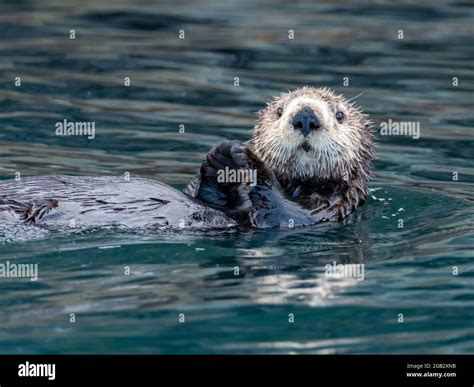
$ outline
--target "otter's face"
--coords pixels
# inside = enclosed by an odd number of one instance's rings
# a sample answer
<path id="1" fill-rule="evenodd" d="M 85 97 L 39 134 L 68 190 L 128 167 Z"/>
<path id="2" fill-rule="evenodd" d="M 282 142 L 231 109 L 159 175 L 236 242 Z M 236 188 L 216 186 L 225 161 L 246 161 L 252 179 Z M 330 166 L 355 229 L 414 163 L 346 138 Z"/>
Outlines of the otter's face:
<path id="1" fill-rule="evenodd" d="M 304 88 L 282 94 L 268 104 L 267 108 L 259 112 L 259 119 L 254 131 L 252 140 L 256 154 L 280 177 L 303 180 L 318 179 L 349 180 L 358 170 L 368 175 L 372 156 L 372 135 L 370 131 L 370 121 L 351 103 L 327 89 Z"/>

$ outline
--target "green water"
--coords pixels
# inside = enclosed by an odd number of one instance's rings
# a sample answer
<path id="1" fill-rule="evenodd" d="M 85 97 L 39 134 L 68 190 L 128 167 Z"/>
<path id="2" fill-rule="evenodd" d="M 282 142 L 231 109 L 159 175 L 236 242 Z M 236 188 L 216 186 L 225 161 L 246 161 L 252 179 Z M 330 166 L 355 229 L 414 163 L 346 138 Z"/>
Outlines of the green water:
<path id="1" fill-rule="evenodd" d="M 386 1 L 357 6 L 348 2 L 224 2 L 70 1 L 11 1 L 0 5 L 0 175 L 3 180 L 19 174 L 130 175 L 154 178 L 181 189 L 193 175 L 209 148 L 223 139 L 247 140 L 257 112 L 272 95 L 304 85 L 329 86 L 350 98 L 362 93 L 356 100 L 377 124 L 390 120 L 420 122 L 421 138 L 378 136 L 376 172 L 369 201 L 343 224 L 326 224 L 306 229 L 203 235 L 117 230 L 73 230 L 66 234 L 28 226 L 14 228 L 0 224 L 0 263 L 38 263 L 39 280 L 0 278 L 0 353 L 474 353 L 474 218 L 473 197 L 474 177 L 473 146 L 474 48 L 472 44 L 474 8 L 467 2 L 419 2 L 402 6 Z M 64 120 L 96 122 L 96 138 L 55 136 L 55 122 Z M 364 280 L 326 277 L 326 263 L 365 263 Z M 124 87 L 124 77 L 130 77 L 131 87 Z M 185 40 L 177 39 L 180 30 L 185 30 Z M 295 39 L 288 40 L 289 29 L 294 30 Z M 349 77 L 349 87 L 343 87 L 343 77 Z M 185 124 L 185 133 L 179 134 L 179 124 Z M 15 77 L 21 77 L 21 86 L 15 86 Z M 76 39 L 70 39 L 70 30 L 75 29 Z"/>

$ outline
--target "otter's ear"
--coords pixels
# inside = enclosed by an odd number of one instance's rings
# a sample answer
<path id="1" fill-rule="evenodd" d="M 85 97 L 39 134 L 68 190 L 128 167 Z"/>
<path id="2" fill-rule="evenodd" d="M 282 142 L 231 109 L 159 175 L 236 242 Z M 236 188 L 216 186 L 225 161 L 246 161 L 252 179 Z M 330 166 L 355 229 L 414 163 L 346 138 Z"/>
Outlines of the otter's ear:
<path id="1" fill-rule="evenodd" d="M 364 125 L 364 131 L 371 134 L 375 133 L 376 129 L 375 125 L 371 122 L 369 122 Z"/>
<path id="2" fill-rule="evenodd" d="M 259 110 L 256 114 L 258 119 L 260 119 L 264 116 L 267 111 L 269 107 L 267 104 L 267 107 Z"/>

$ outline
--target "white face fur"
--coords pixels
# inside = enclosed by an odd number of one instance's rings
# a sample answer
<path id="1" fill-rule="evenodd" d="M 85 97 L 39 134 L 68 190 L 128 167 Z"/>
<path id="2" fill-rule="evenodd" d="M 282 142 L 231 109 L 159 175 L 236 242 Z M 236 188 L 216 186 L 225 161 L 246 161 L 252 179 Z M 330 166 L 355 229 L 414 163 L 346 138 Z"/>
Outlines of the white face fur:
<path id="1" fill-rule="evenodd" d="M 316 179 L 348 179 L 355 169 L 363 169 L 362 163 L 364 158 L 371 157 L 371 135 L 367 136 L 366 126 L 369 122 L 366 117 L 355 107 L 343 98 L 326 89 L 303 88 L 293 92 L 283 94 L 270 103 L 267 108 L 260 113 L 260 118 L 254 130 L 253 141 L 256 154 L 278 175 L 290 179 L 299 179 L 303 180 Z M 301 130 L 293 126 L 292 122 L 295 115 L 305 108 L 310 108 L 319 121 L 320 127 L 312 130 L 305 136 Z"/>

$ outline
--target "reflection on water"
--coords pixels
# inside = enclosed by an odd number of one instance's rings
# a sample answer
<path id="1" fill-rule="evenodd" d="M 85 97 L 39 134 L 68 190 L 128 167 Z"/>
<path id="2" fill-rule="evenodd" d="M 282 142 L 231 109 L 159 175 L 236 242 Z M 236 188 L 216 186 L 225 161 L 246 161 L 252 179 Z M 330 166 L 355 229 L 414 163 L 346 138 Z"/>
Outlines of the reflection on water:
<path id="1" fill-rule="evenodd" d="M 118 230 L 89 231 L 73 230 L 68 236 L 41 229 L 0 227 L 0 261 L 39 263 L 40 281 L 0 279 L 0 352 L 245 353 L 474 352 L 474 291 L 472 190 L 474 181 L 472 124 L 473 74 L 472 20 L 474 8 L 466 3 L 392 5 L 389 1 L 357 6 L 348 2 L 243 2 L 150 2 L 102 1 L 63 2 L 52 0 L 40 2 L 22 1 L 0 6 L 0 83 L 0 176 L 59 173 L 96 175 L 132 173 L 183 187 L 211 146 L 225 138 L 247 140 L 257 112 L 272 95 L 304 85 L 329 86 L 358 101 L 377 123 L 390 120 L 420 122 L 421 138 L 378 136 L 376 176 L 368 203 L 343 224 L 325 224 L 311 229 L 206 235 L 156 234 Z M 56 121 L 95 121 L 96 138 L 54 136 Z M 324 265 L 332 263 L 365 263 L 365 281 L 325 277 Z M 179 312 L 187 316 L 184 326 L 178 323 Z M 76 313 L 76 324 L 69 323 L 70 313 Z M 343 87 L 344 76 L 349 78 L 349 87 Z M 287 39 L 289 30 L 293 30 L 295 39 Z M 130 77 L 130 87 L 124 86 L 125 77 Z M 185 39 L 178 39 L 180 30 L 185 31 Z M 77 39 L 69 39 L 72 28 Z M 287 322 L 292 313 L 296 322 Z M 186 133 L 178 133 L 182 123 Z"/>

